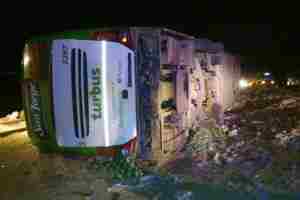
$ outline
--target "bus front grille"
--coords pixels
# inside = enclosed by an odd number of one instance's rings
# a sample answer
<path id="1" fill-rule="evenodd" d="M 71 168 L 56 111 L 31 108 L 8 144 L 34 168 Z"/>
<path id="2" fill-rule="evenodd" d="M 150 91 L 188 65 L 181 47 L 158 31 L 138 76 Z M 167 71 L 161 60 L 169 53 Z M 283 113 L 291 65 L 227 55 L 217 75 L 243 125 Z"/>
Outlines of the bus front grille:
<path id="1" fill-rule="evenodd" d="M 75 138 L 84 138 L 89 136 L 89 107 L 88 84 L 87 61 L 87 56 L 86 52 L 81 50 L 82 49 L 77 49 L 73 48 L 71 52 L 71 68 L 72 102 L 73 112 L 74 128 Z"/>

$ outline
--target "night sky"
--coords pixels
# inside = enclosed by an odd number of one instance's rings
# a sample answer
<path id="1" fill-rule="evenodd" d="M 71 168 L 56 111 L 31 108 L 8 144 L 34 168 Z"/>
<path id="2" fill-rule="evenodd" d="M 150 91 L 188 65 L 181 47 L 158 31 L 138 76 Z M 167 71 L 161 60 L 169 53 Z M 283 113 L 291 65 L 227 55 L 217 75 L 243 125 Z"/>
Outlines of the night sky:
<path id="1" fill-rule="evenodd" d="M 299 39 L 300 31 L 298 27 L 294 25 L 284 24 L 209 24 L 211 25 L 204 26 L 200 29 L 196 29 L 192 27 L 178 27 L 179 30 L 182 29 L 186 32 L 197 36 L 204 37 L 214 40 L 223 42 L 226 49 L 243 57 L 243 63 L 247 65 L 244 66 L 259 71 L 269 70 L 283 75 L 286 73 L 292 73 L 297 71 L 300 66 L 299 56 L 300 54 L 300 48 Z"/>
<path id="2" fill-rule="evenodd" d="M 211 39 L 211 40 L 223 42 L 227 50 L 240 55 L 245 69 L 255 71 L 263 71 L 268 70 L 281 75 L 285 75 L 291 72 L 296 72 L 300 66 L 300 62 L 298 58 L 300 53 L 299 37 L 300 33 L 300 29 L 296 26 L 283 23 L 281 24 L 212 24 L 198 23 L 198 25 L 164 25 L 166 27 L 198 37 Z M 81 24 L 74 22 L 75 23 L 62 24 L 56 23 L 56 26 L 50 26 L 46 24 L 38 26 L 33 26 L 25 28 L 21 31 L 19 37 L 15 41 L 15 48 L 11 48 L 14 53 L 12 55 L 16 58 L 13 66 L 2 67 L 0 72 L 1 74 L 12 71 L 17 71 L 18 67 L 18 63 L 21 55 L 24 39 L 35 35 L 50 32 L 60 31 L 74 29 L 100 27 L 102 26 L 98 24 L 88 23 Z M 109 26 L 109 24 L 105 24 L 105 26 Z"/>

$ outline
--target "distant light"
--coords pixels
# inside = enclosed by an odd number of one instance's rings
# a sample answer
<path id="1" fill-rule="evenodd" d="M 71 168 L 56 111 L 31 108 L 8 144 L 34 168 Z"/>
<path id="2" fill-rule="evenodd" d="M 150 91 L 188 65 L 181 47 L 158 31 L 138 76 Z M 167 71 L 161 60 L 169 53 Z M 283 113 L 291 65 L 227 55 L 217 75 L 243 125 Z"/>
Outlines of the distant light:
<path id="1" fill-rule="evenodd" d="M 26 67 L 29 63 L 30 61 L 30 58 L 28 54 L 25 54 L 23 59 L 23 63 Z"/>
<path id="2" fill-rule="evenodd" d="M 274 82 L 272 79 L 271 84 L 275 84 L 275 80 Z"/>
<path id="3" fill-rule="evenodd" d="M 288 86 L 293 85 L 295 85 L 295 81 L 291 78 L 288 78 L 287 83 Z"/>
<path id="4" fill-rule="evenodd" d="M 264 84 L 267 82 L 263 80 L 261 83 Z"/>
<path id="5" fill-rule="evenodd" d="M 239 82 L 239 84 L 240 88 L 244 88 L 248 87 L 248 81 L 244 79 L 241 79 Z"/>
<path id="6" fill-rule="evenodd" d="M 120 40 L 124 43 L 126 43 L 128 40 L 126 36 L 122 37 L 122 40 Z"/>
<path id="7" fill-rule="evenodd" d="M 270 73 L 269 72 L 265 72 L 264 75 L 266 76 L 270 76 Z"/>

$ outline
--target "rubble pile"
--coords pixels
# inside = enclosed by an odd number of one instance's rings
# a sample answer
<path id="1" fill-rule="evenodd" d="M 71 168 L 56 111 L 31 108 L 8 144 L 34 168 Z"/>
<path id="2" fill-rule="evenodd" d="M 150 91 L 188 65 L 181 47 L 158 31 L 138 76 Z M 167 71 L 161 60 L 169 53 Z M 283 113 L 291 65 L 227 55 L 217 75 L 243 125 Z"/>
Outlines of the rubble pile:
<path id="1" fill-rule="evenodd" d="M 207 160 L 195 161 L 193 170 L 196 176 L 205 176 L 206 180 L 216 182 L 227 181 L 226 185 L 234 185 L 232 181 L 228 179 L 227 175 L 233 173 L 225 173 L 229 171 L 233 171 L 238 174 L 250 183 L 246 186 L 250 191 L 249 187 L 255 188 L 261 184 L 269 188 L 277 190 L 300 191 L 300 97 L 299 99 L 300 91 L 284 89 L 263 87 L 263 88 L 248 89 L 242 92 L 232 108 L 226 112 L 223 126 L 221 128 L 225 134 L 223 138 L 225 145 L 211 144 L 208 146 L 218 146 L 218 148 L 211 149 L 207 149 Z"/>

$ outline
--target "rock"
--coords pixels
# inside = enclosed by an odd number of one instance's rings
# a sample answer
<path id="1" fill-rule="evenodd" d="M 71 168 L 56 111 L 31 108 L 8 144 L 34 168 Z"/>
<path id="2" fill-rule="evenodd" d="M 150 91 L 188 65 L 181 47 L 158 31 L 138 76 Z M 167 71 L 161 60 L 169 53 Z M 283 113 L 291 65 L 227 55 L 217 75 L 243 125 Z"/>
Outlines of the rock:
<path id="1" fill-rule="evenodd" d="M 112 157 L 106 156 L 101 156 L 97 155 L 95 159 L 97 161 L 103 162 L 107 161 L 111 161 L 114 159 Z"/>
<path id="2" fill-rule="evenodd" d="M 91 186 L 85 183 L 87 182 L 83 181 L 82 182 L 82 177 L 76 177 L 79 178 L 76 181 L 72 180 L 71 182 L 71 180 L 67 182 L 66 186 L 65 190 L 66 189 L 70 190 L 71 193 L 76 194 L 83 196 L 88 196 L 93 194 L 93 190 L 89 187 Z M 63 182 L 64 180 L 57 179 L 60 177 L 53 177 L 56 179 L 52 179 L 56 182 Z M 81 180 L 79 182 L 78 180 Z M 57 185 L 57 184 L 58 183 L 54 184 Z"/>
<path id="3" fill-rule="evenodd" d="M 261 136 L 262 133 L 261 132 L 257 132 L 257 136 Z"/>
<path id="4" fill-rule="evenodd" d="M 278 143 L 279 144 L 283 146 L 286 146 L 291 137 L 290 135 L 287 135 L 279 133 L 280 134 L 276 134 L 275 137 L 276 139 L 277 137 Z"/>
<path id="5" fill-rule="evenodd" d="M 175 194 L 175 199 L 178 200 L 191 200 L 193 195 L 193 193 L 189 191 L 187 192 L 180 191 Z"/>
<path id="6" fill-rule="evenodd" d="M 264 168 L 268 167 L 272 164 L 272 160 L 271 155 L 267 154 L 263 154 L 258 158 L 256 160 L 257 166 L 255 167 L 260 168 Z"/>
<path id="7" fill-rule="evenodd" d="M 174 176 L 176 175 L 171 175 L 170 178 L 171 178 L 173 183 L 175 184 L 179 184 L 183 183 L 184 179 L 182 177 Z M 206 161 L 202 161 L 207 164 L 209 163 Z"/>
<path id="8" fill-rule="evenodd" d="M 14 120 L 18 120 L 16 119 L 20 116 L 19 115 L 18 111 L 15 111 L 10 114 L 6 116 L 10 119 L 9 120 L 13 121 Z"/>
<path id="9" fill-rule="evenodd" d="M 225 153 L 229 153 L 232 152 L 233 148 L 232 150 L 232 147 L 227 147 L 225 151 Z"/>
<path id="10" fill-rule="evenodd" d="M 137 199 L 141 199 L 142 200 L 146 199 L 146 198 L 140 195 L 129 191 L 123 187 L 125 185 L 119 186 L 121 185 L 114 184 L 116 185 L 108 189 L 108 192 L 112 193 L 111 194 L 111 198 L 107 198 L 107 199 L 118 200 Z M 104 199 L 103 196 L 99 198 L 97 199 Z"/>
<path id="11" fill-rule="evenodd" d="M 300 136 L 296 136 L 288 140 L 287 145 L 288 149 L 292 151 L 300 152 Z"/>
<path id="12" fill-rule="evenodd" d="M 117 183 L 107 189 L 107 193 L 108 192 L 112 195 L 114 195 L 110 198 L 106 198 L 109 199 L 123 200 L 132 199 L 142 199 L 140 200 L 146 199 L 146 198 L 132 191 L 133 190 L 138 188 L 138 185 L 127 185 L 119 183 Z M 103 196 L 103 195 L 96 199 L 104 199 Z"/>
<path id="13" fill-rule="evenodd" d="M 214 151 L 215 149 L 214 145 L 209 145 L 208 150 L 210 151 Z"/>
<path id="14" fill-rule="evenodd" d="M 292 129 L 291 131 L 291 135 L 292 134 L 296 136 L 300 136 L 300 129 Z"/>
<path id="15" fill-rule="evenodd" d="M 94 157 L 90 157 L 86 159 L 87 163 L 90 165 L 94 164 L 96 160 L 96 158 Z"/>
<path id="16" fill-rule="evenodd" d="M 86 200 L 94 200 L 95 199 L 95 195 L 93 192 L 92 194 L 84 195 L 83 194 L 83 199 Z"/>
<path id="17" fill-rule="evenodd" d="M 261 187 L 259 187 L 258 186 L 257 191 L 259 195 L 259 199 L 262 200 L 269 200 L 270 198 L 269 197 L 269 193 Z"/>
<path id="18" fill-rule="evenodd" d="M 281 100 L 280 106 L 284 106 L 290 104 L 295 103 L 298 101 L 296 99 L 292 98 L 288 99 L 286 99 L 282 101 Z"/>
<path id="19" fill-rule="evenodd" d="M 222 125 L 221 127 L 224 132 L 227 132 L 229 130 L 227 126 L 226 125 Z"/>
<path id="20" fill-rule="evenodd" d="M 228 164 L 229 164 L 233 163 L 234 159 L 235 158 L 229 157 L 228 157 L 225 159 Z"/>
<path id="21" fill-rule="evenodd" d="M 271 128 L 271 132 L 274 132 L 272 133 L 276 132 L 276 129 L 275 128 Z"/>
<path id="22" fill-rule="evenodd" d="M 155 195 L 152 199 L 153 200 L 161 200 L 161 198 L 163 195 L 162 191 L 161 193 L 160 191 L 159 193 Z"/>
<path id="23" fill-rule="evenodd" d="M 227 184 L 227 186 L 233 188 L 235 184 L 231 181 L 229 181 L 225 184 Z"/>
<path id="24" fill-rule="evenodd" d="M 123 191 L 126 191 L 129 187 L 128 185 L 124 185 L 120 183 L 116 183 L 118 184 L 115 184 L 107 189 L 108 192 L 115 193 L 119 193 Z"/>
<path id="25" fill-rule="evenodd" d="M 231 131 L 230 131 L 228 135 L 230 137 L 237 136 L 238 135 L 238 131 L 239 130 L 235 129 Z"/>
<path id="26" fill-rule="evenodd" d="M 146 175 L 148 176 L 144 176 L 140 178 L 140 182 L 142 183 L 146 183 L 150 184 L 153 183 L 158 182 L 162 179 L 158 176 L 154 175 Z"/>
<path id="27" fill-rule="evenodd" d="M 97 179 L 96 181 L 92 183 L 91 188 L 94 192 L 95 200 L 98 199 L 109 199 L 110 193 L 109 191 L 113 191 L 115 189 L 108 188 L 108 184 L 106 183 L 104 179 Z M 109 189 L 106 189 L 107 188 Z"/>
<path id="28" fill-rule="evenodd" d="M 264 122 L 262 121 L 253 121 L 250 123 L 255 124 L 264 124 Z"/>
<path id="29" fill-rule="evenodd" d="M 235 147 L 239 148 L 245 145 L 245 142 L 243 141 L 238 142 L 235 146 Z"/>
<path id="30" fill-rule="evenodd" d="M 239 157 L 238 156 L 237 152 L 236 154 L 235 152 L 232 156 L 235 158 Z"/>
<path id="31" fill-rule="evenodd" d="M 138 159 L 137 158 L 136 163 L 139 168 L 145 168 L 152 167 L 158 164 L 157 163 L 157 162 L 153 160 L 146 160 Z"/>
<path id="32" fill-rule="evenodd" d="M 214 157 L 213 159 L 216 164 L 221 165 L 222 163 L 220 159 L 220 154 L 221 153 L 217 152 Z"/>
<path id="33" fill-rule="evenodd" d="M 206 167 L 208 166 L 208 162 L 207 161 L 204 161 L 197 163 L 197 166 L 201 168 Z"/>
<path id="34" fill-rule="evenodd" d="M 242 162 L 241 168 L 241 172 L 244 176 L 249 177 L 253 176 L 255 174 L 256 168 L 257 167 L 255 162 L 253 161 L 247 161 L 243 163 Z"/>

